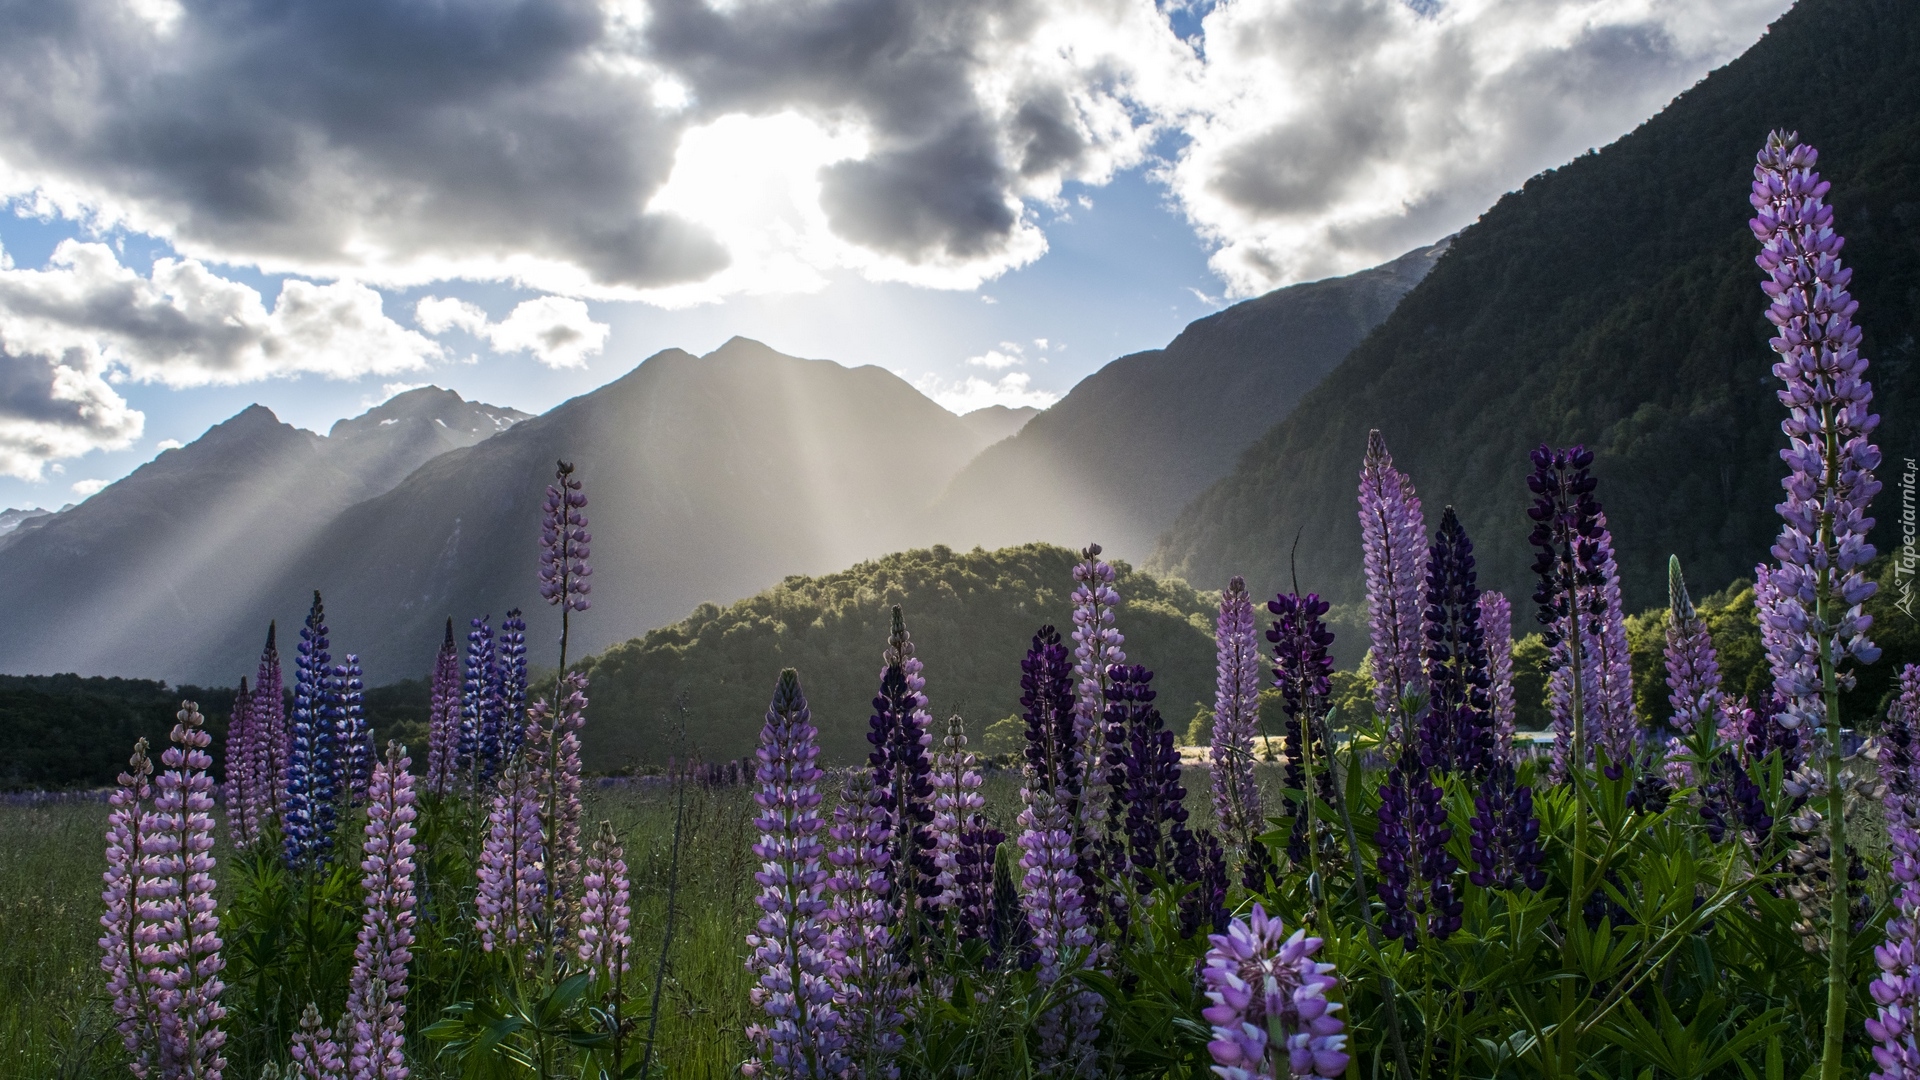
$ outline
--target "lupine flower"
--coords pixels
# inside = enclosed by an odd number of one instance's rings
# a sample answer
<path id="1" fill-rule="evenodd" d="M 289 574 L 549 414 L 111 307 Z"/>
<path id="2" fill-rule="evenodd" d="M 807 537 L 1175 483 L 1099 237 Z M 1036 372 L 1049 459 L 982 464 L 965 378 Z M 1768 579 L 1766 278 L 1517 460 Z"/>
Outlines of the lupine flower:
<path id="1" fill-rule="evenodd" d="M 1920 792 L 1920 755 L 1916 755 L 1916 721 L 1920 721 L 1920 666 L 1909 664 L 1901 670 L 1900 694 L 1892 704 L 1878 746 L 1878 761 L 1891 854 L 1893 915 L 1887 920 L 1884 942 L 1874 947 L 1879 972 L 1869 989 L 1877 1007 L 1876 1016 L 1866 1021 L 1867 1032 L 1878 1044 L 1872 1051 L 1880 1070 L 1872 1075 L 1875 1080 L 1910 1080 L 1920 1076 L 1920 831 L 1920 805 L 1915 804 Z"/>
<path id="2" fill-rule="evenodd" d="M 1776 692 L 1757 710 L 1743 707 L 1738 710 L 1740 741 L 1743 755 L 1749 766 L 1756 766 L 1777 750 L 1780 754 L 1785 772 L 1789 775 L 1800 768 L 1804 755 L 1797 729 L 1785 726 L 1788 720 L 1785 702 Z"/>
<path id="3" fill-rule="evenodd" d="M 454 639 L 453 622 L 451 616 L 446 620 L 445 636 L 432 673 L 429 724 L 429 745 L 427 785 L 429 791 L 443 797 L 450 794 L 462 772 L 459 757 L 460 753 L 462 698 L 460 659 Z"/>
<path id="4" fill-rule="evenodd" d="M 1106 731 L 1119 734 L 1117 753 L 1110 754 L 1108 780 L 1110 794 L 1109 819 L 1123 823 L 1127 844 L 1122 865 L 1133 873 L 1137 891 L 1143 896 L 1153 891 L 1155 871 L 1178 884 L 1197 883 L 1201 869 L 1197 842 L 1187 826 L 1186 790 L 1181 781 L 1179 752 L 1154 703 L 1153 672 L 1137 665 L 1116 665 L 1109 671 Z"/>
<path id="5" fill-rule="evenodd" d="M 478 888 L 475 898 L 476 926 L 484 951 L 524 949 L 537 940 L 546 886 L 539 796 L 525 765 L 516 761 L 502 775 L 492 797 L 487 828 L 477 868 Z"/>
<path id="6" fill-rule="evenodd" d="M 101 966 L 113 997 L 112 1006 L 133 1075 L 145 1079 L 152 1069 L 159 1040 L 157 1018 L 141 953 L 142 922 L 137 892 L 143 879 L 151 877 L 145 832 L 152 824 L 147 806 L 152 796 L 151 769 L 145 737 L 137 740 L 128 770 L 118 775 L 118 786 L 110 796 L 102 898 L 105 910 L 100 920 L 104 933 L 98 942 L 102 950 Z"/>
<path id="7" fill-rule="evenodd" d="M 1004 832 L 992 826 L 984 813 L 974 812 L 963 822 L 959 848 L 955 853 L 958 900 L 955 909 L 955 937 L 962 942 L 989 936 L 994 918 L 994 876 L 999 847 L 1007 839 Z"/>
<path id="8" fill-rule="evenodd" d="M 345 664 L 334 667 L 332 679 L 330 709 L 334 717 L 336 777 L 334 786 L 337 793 L 346 797 L 355 806 L 366 800 L 375 754 L 372 732 L 365 715 L 362 670 L 357 654 L 347 654 Z"/>
<path id="9" fill-rule="evenodd" d="M 390 742 L 383 762 L 373 767 L 367 791 L 368 816 L 361 866 L 364 910 L 356 948 L 347 1007 L 353 1041 L 348 1062 L 351 1080 L 405 1080 L 409 1074 L 404 1058 L 407 973 L 415 938 L 414 849 L 416 798 L 410 760 L 397 742 Z"/>
<path id="10" fill-rule="evenodd" d="M 843 1067 L 841 1018 L 832 1005 L 833 989 L 828 979 L 831 959 L 823 917 L 829 905 L 824 895 L 828 874 L 822 864 L 821 825 L 817 734 L 796 672 L 789 667 L 779 677 L 760 738 L 756 826 L 762 834 L 753 848 L 763 867 L 754 877 L 763 888 L 756 902 L 764 913 L 747 939 L 751 951 L 747 968 L 757 976 L 750 1001 L 766 1013 L 766 1021 L 747 1028 L 756 1056 L 741 1068 L 748 1077 L 806 1080 L 837 1075 Z"/>
<path id="11" fill-rule="evenodd" d="M 906 1041 L 902 1031 L 909 994 L 906 975 L 896 957 L 890 866 L 892 843 L 890 816 L 878 798 L 870 772 L 852 769 L 829 831 L 834 843 L 827 857 L 834 868 L 830 880 L 832 899 L 826 919 L 832 928 L 829 975 L 836 1015 L 841 1018 L 854 1076 L 879 1078 L 899 1076 L 897 1058 Z"/>
<path id="12" fill-rule="evenodd" d="M 1611 562 L 1603 515 L 1593 492 L 1597 484 L 1590 472 L 1594 454 L 1580 446 L 1555 451 L 1543 445 L 1531 454 L 1535 468 L 1527 483 L 1536 500 L 1528 512 L 1535 524 L 1529 542 L 1538 550 L 1533 568 L 1541 580 L 1533 595 L 1552 660 L 1548 697 L 1555 735 L 1552 777 L 1563 780 L 1573 763 L 1573 743 L 1581 742 L 1583 767 L 1591 761 L 1595 739 L 1611 738 L 1599 714 L 1611 706 L 1595 699 L 1613 700 L 1597 686 L 1609 657 L 1602 655 L 1602 641 L 1611 641 L 1606 564 Z M 1625 687 L 1630 710 L 1631 685 Z M 1617 572 L 1613 591 L 1617 605 Z M 1624 650 L 1614 659 L 1624 662 Z"/>
<path id="13" fill-rule="evenodd" d="M 1477 572 L 1471 544 L 1452 507 L 1447 506 L 1429 553 L 1427 579 L 1424 594 L 1425 673 L 1429 690 L 1429 708 L 1420 721 L 1422 762 L 1443 773 L 1459 772 L 1484 778 L 1494 759 L 1489 663 L 1481 626 Z"/>
<path id="14" fill-rule="evenodd" d="M 1306 794 L 1306 764 L 1314 765 L 1314 798 L 1332 801 L 1333 792 L 1324 717 L 1333 664 L 1327 650 L 1335 638 L 1320 620 L 1331 607 L 1316 594 L 1287 594 L 1280 594 L 1266 606 L 1276 617 L 1265 637 L 1273 644 L 1275 686 L 1281 690 L 1283 707 L 1287 715 L 1285 785 L 1290 790 Z M 1300 866 L 1308 862 L 1307 813 L 1297 813 L 1288 847 L 1289 858 Z"/>
<path id="15" fill-rule="evenodd" d="M 495 641 L 489 615 L 471 619 L 462 682 L 461 753 L 476 787 L 492 778 L 503 762 L 500 724 Z"/>
<path id="16" fill-rule="evenodd" d="M 287 775 L 287 806 L 283 823 L 283 842 L 288 865 L 298 867 L 324 863 L 332 847 L 335 816 L 335 735 L 328 715 L 331 702 L 329 640 L 321 597 L 316 590 L 311 610 L 302 628 L 297 658 Z"/>
<path id="17" fill-rule="evenodd" d="M 1773 828 L 1774 820 L 1768 812 L 1764 794 L 1731 748 L 1722 751 L 1712 759 L 1707 771 L 1707 781 L 1702 790 L 1701 813 L 1703 824 L 1712 842 L 1719 843 L 1725 839 L 1731 825 L 1745 831 L 1756 845 Z"/>
<path id="18" fill-rule="evenodd" d="M 1235 576 L 1222 594 L 1216 634 L 1217 672 L 1211 763 L 1213 804 L 1221 835 L 1242 851 L 1252 851 L 1263 820 L 1254 766 L 1254 736 L 1258 721 L 1260 652 L 1255 635 L 1253 609 L 1243 578 Z"/>
<path id="19" fill-rule="evenodd" d="M 967 749 L 964 721 L 957 713 L 949 719 L 941 752 L 935 755 L 931 779 L 933 788 L 933 818 L 930 831 L 934 840 L 934 861 L 937 869 L 936 884 L 939 890 L 930 902 L 930 907 L 943 912 L 953 908 L 961 902 L 961 852 L 963 836 L 969 825 L 985 808 L 977 757 Z"/>
<path id="20" fill-rule="evenodd" d="M 1098 559 L 1102 549 L 1096 542 L 1084 549 L 1072 573 L 1077 586 L 1072 593 L 1075 688 L 1076 736 L 1088 764 L 1101 760 L 1105 738 L 1100 729 L 1106 706 L 1106 673 L 1113 665 L 1124 663 L 1126 657 L 1121 648 L 1125 638 L 1114 625 L 1119 596 L 1113 585 L 1116 575 L 1111 565 Z M 1086 799 L 1077 810 L 1084 815 L 1099 810 Z"/>
<path id="21" fill-rule="evenodd" d="M 221 1022 L 227 1013 L 218 1000 L 224 988 L 219 973 L 224 969 L 216 908 L 213 845 L 211 758 L 205 750 L 211 741 L 195 704 L 183 700 L 157 782 L 153 814 L 142 838 L 150 876 L 138 883 L 141 960 L 157 1019 L 159 1073 L 164 1077 L 218 1080 L 225 1066 Z"/>
<path id="22" fill-rule="evenodd" d="M 1371 647 L 1370 664 L 1375 684 L 1375 708 L 1381 716 L 1390 718 L 1398 742 L 1410 736 L 1401 713 L 1404 698 L 1424 692 L 1421 586 L 1425 549 L 1425 528 L 1421 504 L 1410 480 L 1395 468 L 1380 432 L 1370 431 L 1361 476 L 1359 498 Z"/>
<path id="23" fill-rule="evenodd" d="M 264 756 L 256 761 L 261 781 L 270 791 L 271 812 L 277 819 L 285 814 L 287 799 L 287 771 L 291 747 L 291 737 L 285 705 L 281 666 L 276 641 L 276 623 L 271 621 L 261 656 L 253 691 L 255 723 L 262 736 L 261 752 Z"/>
<path id="24" fill-rule="evenodd" d="M 1453 878 L 1459 866 L 1446 847 L 1451 839 L 1442 787 L 1431 781 L 1427 770 L 1413 751 L 1407 749 L 1391 769 L 1381 788 L 1376 839 L 1380 880 L 1377 889 L 1385 908 L 1381 932 L 1391 938 L 1404 938 L 1409 947 L 1415 947 L 1419 916 L 1426 916 L 1425 933 L 1432 938 L 1443 939 L 1460 927 L 1463 905 L 1455 897 Z"/>
<path id="25" fill-rule="evenodd" d="M 1541 890 L 1548 878 L 1541 866 L 1546 854 L 1539 840 L 1539 822 L 1534 818 L 1532 792 L 1529 786 L 1516 785 L 1513 765 L 1503 760 L 1495 766 L 1475 800 L 1476 814 L 1470 820 L 1470 849 L 1477 868 L 1467 875 L 1473 884 L 1485 888 Z"/>
<path id="26" fill-rule="evenodd" d="M 1381 931 L 1388 939 L 1404 939 L 1410 946 L 1416 942 L 1417 923 L 1412 910 L 1416 887 L 1413 875 L 1412 808 L 1409 791 L 1413 776 L 1419 776 L 1424 783 L 1425 772 L 1419 768 L 1417 756 L 1410 750 L 1405 750 L 1378 789 L 1380 805 L 1377 815 L 1375 842 L 1378 853 L 1376 864 L 1376 890 L 1381 899 L 1383 908 Z"/>
<path id="27" fill-rule="evenodd" d="M 623 850 L 610 822 L 601 821 L 599 832 L 587 854 L 578 932 L 578 956 L 584 966 L 597 974 L 610 977 L 616 970 L 623 972 L 630 969 L 628 954 L 631 947 L 630 910 L 630 882 Z"/>
<path id="28" fill-rule="evenodd" d="M 1595 545 L 1599 557 L 1596 567 L 1600 577 L 1600 598 L 1604 607 L 1597 630 L 1585 640 L 1585 647 L 1591 650 L 1593 678 L 1587 699 L 1595 745 L 1606 752 L 1616 775 L 1635 754 L 1642 736 L 1634 703 L 1629 650 L 1618 570 L 1604 512 L 1596 516 L 1599 532 Z"/>
<path id="29" fill-rule="evenodd" d="M 497 664 L 503 757 L 511 757 L 518 752 L 524 740 L 528 691 L 528 669 L 526 655 L 526 623 L 518 608 L 507 611 L 497 639 Z"/>
<path id="30" fill-rule="evenodd" d="M 292 1039 L 291 1049 L 292 1067 L 299 1080 L 348 1080 L 347 1068 L 342 1055 L 342 1049 L 331 1028 L 323 1024 L 317 1007 L 310 1001 L 304 1008 L 299 1027 Z"/>
<path id="31" fill-rule="evenodd" d="M 1899 695 L 1890 703 L 1886 722 L 1877 743 L 1877 765 L 1889 817 L 1898 812 L 1920 822 L 1920 665 L 1906 664 L 1899 675 Z"/>
<path id="32" fill-rule="evenodd" d="M 1815 170 L 1818 152 L 1789 133 L 1773 132 L 1757 158 L 1751 202 L 1757 214 L 1749 224 L 1763 248 L 1755 262 L 1769 275 L 1761 286 L 1771 301 L 1766 316 L 1780 331 L 1769 343 L 1780 357 L 1772 372 L 1785 383 L 1777 395 L 1789 414 L 1781 426 L 1791 444 L 1779 453 L 1791 471 L 1783 483 L 1787 498 L 1776 507 L 1785 522 L 1772 552 L 1779 565 L 1772 582 L 1778 600 L 1759 614 L 1774 630 L 1776 689 L 1786 704 L 1784 723 L 1826 724 L 1820 660 L 1847 682 L 1841 668 L 1848 657 L 1871 664 L 1881 652 L 1866 636 L 1872 622 L 1862 605 L 1877 589 L 1861 570 L 1877 553 L 1867 539 L 1874 522 L 1865 512 L 1881 485 L 1874 477 L 1881 453 L 1869 440 L 1880 419 L 1871 412 L 1872 392 L 1860 352 L 1861 330 L 1851 321 L 1859 306 L 1847 290 L 1853 272 L 1839 258 L 1845 240 L 1833 230 L 1833 209 L 1823 201 L 1830 186 Z"/>
<path id="33" fill-rule="evenodd" d="M 1022 660 L 1021 703 L 1026 737 L 1026 771 L 1029 788 L 1047 791 L 1060 806 L 1071 808 L 1080 798 L 1084 783 L 1086 765 L 1077 735 L 1073 676 L 1066 650 L 1056 629 L 1049 624 L 1034 635 L 1029 651 Z"/>
<path id="34" fill-rule="evenodd" d="M 262 738 L 254 720 L 251 697 L 246 678 L 242 677 L 230 716 L 226 736 L 225 772 L 223 791 L 232 842 L 236 848 L 248 848 L 259 837 L 260 811 L 254 800 L 257 783 L 253 768 L 256 747 Z"/>
<path id="35" fill-rule="evenodd" d="M 899 606 L 895 606 L 879 691 L 874 700 L 867 739 L 874 748 L 868 757 L 878 798 L 890 816 L 895 850 L 890 865 L 896 881 L 891 897 L 904 933 L 911 908 L 938 895 L 932 822 L 934 818 L 932 767 L 928 752 L 931 736 L 919 664 Z"/>
<path id="36" fill-rule="evenodd" d="M 544 896 L 540 911 L 555 941 L 566 934 L 573 906 L 578 897 L 582 838 L 580 735 L 587 705 L 585 674 L 571 670 L 560 679 L 558 691 L 560 711 L 556 720 L 551 703 L 539 701 L 529 710 L 523 756 L 529 767 L 529 783 L 540 812 L 540 843 L 544 861 Z"/>
<path id="37" fill-rule="evenodd" d="M 558 606 L 562 615 L 558 670 L 566 670 L 570 616 L 572 611 L 588 611 L 591 569 L 587 562 L 590 552 L 591 535 L 587 530 L 588 520 L 584 510 L 588 503 L 581 481 L 573 477 L 574 465 L 560 460 L 556 466 L 555 483 L 547 488 L 543 510 L 540 566 L 538 574 L 540 594 L 549 604 Z"/>
<path id="38" fill-rule="evenodd" d="M 1214 1071 L 1225 1080 L 1278 1080 L 1283 1076 L 1333 1078 L 1343 1074 L 1348 1064 L 1343 1023 L 1335 1014 L 1342 1006 L 1327 997 L 1338 984 L 1333 965 L 1317 963 L 1312 959 L 1323 943 L 1298 929 L 1289 937 L 1280 918 L 1270 918 L 1257 902 L 1249 920 L 1234 919 L 1225 933 L 1212 935 L 1201 974 L 1205 995 L 1213 1004 L 1202 1012 L 1214 1030 L 1208 1049 L 1216 1064 Z"/>
<path id="39" fill-rule="evenodd" d="M 1684 733 L 1691 733 L 1700 722 L 1713 722 L 1719 716 L 1722 693 L 1717 654 L 1704 621 L 1700 618 L 1688 594 L 1677 556 L 1669 556 L 1669 604 L 1664 655 L 1674 727 Z"/>
<path id="40" fill-rule="evenodd" d="M 1510 601 L 1503 593 L 1488 590 L 1480 595 L 1480 623 L 1489 660 L 1491 711 L 1494 728 L 1494 754 L 1499 759 L 1510 760 L 1513 754 L 1514 725 L 1517 713 L 1512 664 L 1512 610 Z"/>
<path id="41" fill-rule="evenodd" d="M 1047 791 L 1028 789 L 1019 821 L 1023 829 L 1016 842 L 1022 852 L 1021 905 L 1026 914 L 1036 958 L 1035 972 L 1040 985 L 1049 987 L 1091 965 L 1095 942 L 1086 911 L 1087 887 L 1079 876 L 1073 822 Z M 1037 1025 L 1041 1073 L 1048 1075 L 1085 1076 L 1093 1064 L 1093 1043 L 1103 1011 L 1102 999 L 1090 990 L 1073 993 L 1064 1004 L 1044 1014 Z"/>

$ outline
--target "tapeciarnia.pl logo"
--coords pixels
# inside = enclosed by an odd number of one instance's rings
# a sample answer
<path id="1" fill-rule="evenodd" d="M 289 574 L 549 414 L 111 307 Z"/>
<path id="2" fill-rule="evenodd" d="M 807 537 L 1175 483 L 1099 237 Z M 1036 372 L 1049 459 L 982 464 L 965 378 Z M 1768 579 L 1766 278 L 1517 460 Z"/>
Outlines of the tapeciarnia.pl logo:
<path id="1" fill-rule="evenodd" d="M 1894 568 L 1898 585 L 1899 598 L 1894 605 L 1910 618 L 1916 618 L 1914 610 L 1916 599 L 1914 576 L 1920 565 L 1920 552 L 1917 548 L 1917 536 L 1920 532 L 1920 523 L 1916 514 L 1916 478 L 1920 476 L 1920 466 L 1914 458 L 1904 458 L 1900 481 L 1901 499 L 1901 551 Z"/>

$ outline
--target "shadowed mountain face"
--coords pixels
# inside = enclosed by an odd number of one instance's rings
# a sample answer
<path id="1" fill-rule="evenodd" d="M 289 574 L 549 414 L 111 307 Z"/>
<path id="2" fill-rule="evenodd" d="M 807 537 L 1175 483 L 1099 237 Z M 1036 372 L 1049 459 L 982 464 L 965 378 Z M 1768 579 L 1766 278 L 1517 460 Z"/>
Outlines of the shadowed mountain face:
<path id="1" fill-rule="evenodd" d="M 396 397 L 323 437 L 291 427 L 257 404 L 215 427 L 190 445 L 168 451 L 79 505 L 49 517 L 36 518 L 0 543 L 0 609 L 16 615 L 0 621 L 0 668 L 7 672 L 145 673 L 178 680 L 192 673 L 238 678 L 239 666 L 207 667 L 208 646 L 228 634 L 235 621 L 259 609 L 261 596 L 313 533 L 347 506 L 384 492 L 429 457 L 480 440 L 526 414 L 465 401 L 450 391 L 425 387 Z"/>
<path id="2" fill-rule="evenodd" d="M 1042 410 L 1029 406 L 1012 408 L 1002 405 L 992 405 L 963 414 L 960 420 L 986 444 L 990 444 L 1018 433 L 1027 423 L 1040 414 Z"/>
<path id="3" fill-rule="evenodd" d="M 1018 435 L 990 448 L 955 478 L 936 508 L 927 537 L 958 546 L 1048 541 L 1078 547 L 1095 538 L 1119 557 L 1140 559 L 1188 501 L 1229 472 L 1240 452 L 1292 409 L 1426 274 L 1444 248 L 1444 243 L 1349 276 L 1283 288 L 1192 323 L 1168 347 L 1118 358 L 1076 385 L 1066 397 L 1021 429 Z"/>
<path id="4" fill-rule="evenodd" d="M 1590 445 L 1631 609 L 1662 602 L 1667 555 L 1677 554 L 1701 594 L 1751 572 L 1779 530 L 1781 419 L 1748 201 L 1755 153 L 1772 129 L 1791 130 L 1817 148 L 1849 264 L 1885 455 L 1876 542 L 1883 552 L 1898 544 L 1897 465 L 1920 445 L 1920 382 L 1913 362 L 1920 328 L 1920 5 L 1906 0 L 1802 0 L 1751 49 L 1619 142 L 1533 179 L 1461 233 L 1435 269 L 1361 346 L 1244 456 L 1235 471 L 1186 509 L 1147 565 L 1201 583 L 1241 573 L 1261 591 L 1280 584 L 1296 534 L 1301 586 L 1349 602 L 1363 593 L 1355 488 L 1369 428 L 1378 428 L 1424 498 L 1430 528 L 1452 502 L 1474 540 L 1483 585 L 1505 589 L 1516 599 L 1516 631 L 1529 626 L 1528 451 L 1541 443 Z"/>
<path id="5" fill-rule="evenodd" d="M 209 665 L 240 671 L 268 617 L 295 620 L 315 587 L 326 596 L 336 656 L 351 650 L 364 656 L 370 684 L 426 675 L 439 644 L 443 620 L 523 608 L 529 621 L 531 658 L 539 666 L 555 662 L 559 619 L 538 597 L 536 577 L 542 498 L 558 458 L 574 461 L 591 501 L 593 609 L 572 619 L 574 658 L 682 617 L 700 601 L 748 595 L 791 574 L 827 572 L 902 546 L 928 497 L 983 447 L 987 438 L 886 370 L 787 357 L 756 342 L 737 338 L 705 357 L 667 349 L 616 381 L 477 444 L 433 458 L 389 492 L 351 507 L 313 533 L 237 625 L 220 627 L 218 642 L 187 672 L 198 675 Z"/>

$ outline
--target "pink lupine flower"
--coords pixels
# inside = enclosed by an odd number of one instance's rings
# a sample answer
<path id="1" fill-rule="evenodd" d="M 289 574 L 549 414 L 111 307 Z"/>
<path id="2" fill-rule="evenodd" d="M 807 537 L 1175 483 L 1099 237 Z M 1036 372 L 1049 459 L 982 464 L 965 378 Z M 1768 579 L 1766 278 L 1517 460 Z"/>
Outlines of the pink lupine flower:
<path id="1" fill-rule="evenodd" d="M 342 1049 L 331 1028 L 323 1024 L 316 1006 L 309 1002 L 303 1011 L 299 1028 L 292 1037 L 291 1054 L 293 1074 L 301 1080 L 349 1080 Z"/>
<path id="2" fill-rule="evenodd" d="M 411 763 L 398 743 L 389 743 L 384 761 L 373 768 L 367 791 L 367 820 L 361 865 L 364 908 L 347 1003 L 353 1041 L 348 1063 L 351 1080 L 405 1080 L 410 1075 L 403 1056 L 405 1001 L 415 918 L 413 843 L 417 813 L 413 778 L 407 770 Z"/>
<path id="3" fill-rule="evenodd" d="M 831 930 L 828 979 L 855 1075 L 876 1080 L 892 1080 L 900 1074 L 897 1057 L 906 1044 L 902 1029 L 909 994 L 905 974 L 895 954 L 894 909 L 890 898 L 892 834 L 889 815 L 875 788 L 870 771 L 852 770 L 829 832 L 834 844 L 827 856 L 833 867 L 829 884 L 832 898 L 826 918 Z"/>
<path id="4" fill-rule="evenodd" d="M 215 899 L 211 762 L 203 719 L 193 702 L 182 702 L 158 779 L 151 823 L 142 839 L 152 877 L 138 883 L 141 961 L 157 1016 L 159 1073 L 170 1080 L 219 1080 L 226 1063 L 221 1051 L 226 1039 L 220 1023 L 226 1014 L 218 999 L 224 988 L 218 973 L 224 968 Z"/>
<path id="5" fill-rule="evenodd" d="M 1359 501 L 1370 632 L 1370 662 L 1375 683 L 1375 707 L 1380 716 L 1390 718 L 1396 741 L 1406 744 L 1413 736 L 1400 707 L 1407 695 L 1425 692 L 1421 591 L 1426 553 L 1426 533 L 1421 503 L 1409 478 L 1395 468 L 1379 430 L 1370 431 L 1360 480 Z"/>
<path id="6" fill-rule="evenodd" d="M 106 973 L 118 1030 L 129 1056 L 131 1072 L 144 1080 L 152 1069 L 158 1042 L 157 1020 L 139 950 L 141 929 L 139 905 L 135 894 L 143 878 L 149 876 L 144 833 L 151 824 L 147 803 L 152 797 L 150 762 L 145 738 L 138 739 L 128 770 L 118 775 L 118 787 L 109 797 L 110 810 L 106 835 L 107 868 L 103 876 L 102 954 L 101 969 Z"/>
<path id="7" fill-rule="evenodd" d="M 595 973 L 610 976 L 616 970 L 623 972 L 631 969 L 626 955 L 631 947 L 629 878 L 622 848 L 610 822 L 603 821 L 586 858 L 579 922 L 577 953 L 582 964 Z"/>
<path id="8" fill-rule="evenodd" d="M 525 949 L 536 940 L 540 908 L 545 896 L 544 858 L 541 846 L 541 816 L 538 795 L 525 766 L 517 762 L 509 766 L 491 800 L 487 834 L 481 851 L 475 907 L 478 915 L 475 925 L 484 951 Z"/>

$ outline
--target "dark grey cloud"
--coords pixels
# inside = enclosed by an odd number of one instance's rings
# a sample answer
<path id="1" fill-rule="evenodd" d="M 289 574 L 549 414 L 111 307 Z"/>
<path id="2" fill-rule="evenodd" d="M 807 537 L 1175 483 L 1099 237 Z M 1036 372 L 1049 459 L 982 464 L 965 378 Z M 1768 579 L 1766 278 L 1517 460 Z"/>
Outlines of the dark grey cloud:
<path id="1" fill-rule="evenodd" d="M 30 480 L 41 479 L 46 462 L 73 457 L 95 450 L 127 446 L 142 433 L 145 419 L 100 378 L 99 370 L 83 352 L 59 357 L 17 355 L 0 341 L 0 474 Z"/>

